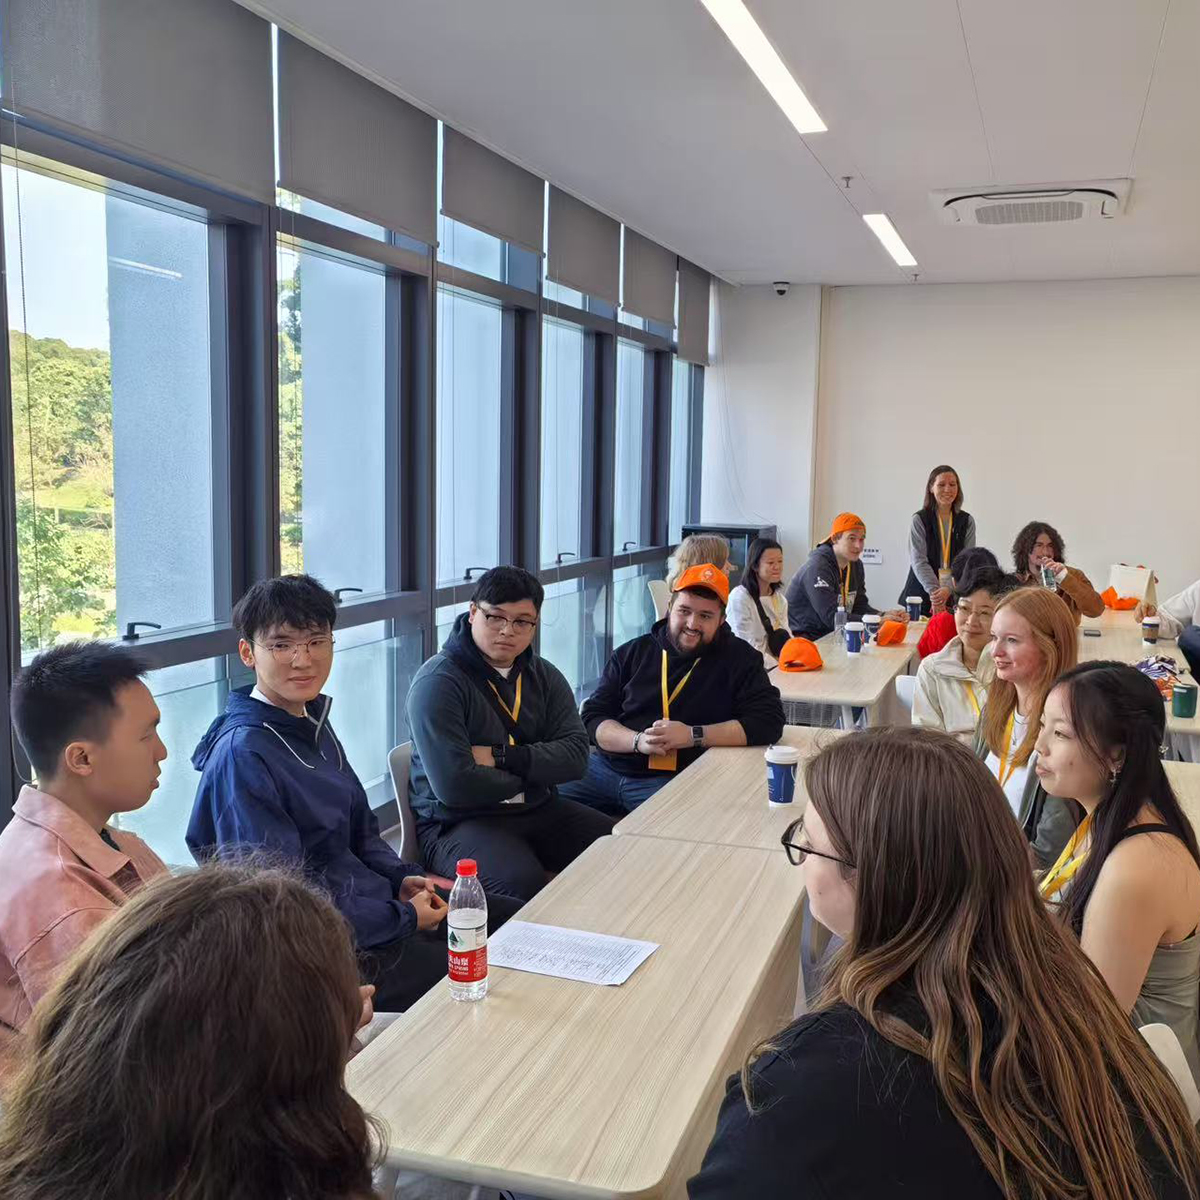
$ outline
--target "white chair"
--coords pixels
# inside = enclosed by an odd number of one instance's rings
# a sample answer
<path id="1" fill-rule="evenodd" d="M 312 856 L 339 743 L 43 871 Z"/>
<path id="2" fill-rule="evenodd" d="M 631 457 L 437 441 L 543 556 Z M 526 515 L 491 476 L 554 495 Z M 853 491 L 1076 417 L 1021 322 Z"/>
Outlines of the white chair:
<path id="1" fill-rule="evenodd" d="M 665 580 L 652 579 L 647 581 L 647 585 L 654 608 L 656 620 L 662 620 L 666 615 L 670 597 L 670 592 Z"/>
<path id="2" fill-rule="evenodd" d="M 916 675 L 897 675 L 894 681 L 896 696 L 911 718 L 915 690 Z"/>
<path id="3" fill-rule="evenodd" d="M 1194 1124 L 1200 1121 L 1200 1094 L 1177 1036 L 1169 1026 L 1161 1023 L 1153 1023 L 1140 1027 L 1139 1032 L 1158 1058 L 1181 1092 L 1190 1118 Z"/>
<path id="4" fill-rule="evenodd" d="M 420 852 L 415 829 L 415 823 L 408 799 L 408 787 L 412 748 L 410 741 L 393 748 L 388 757 L 388 764 L 395 791 L 401 830 L 401 845 L 398 852 L 402 862 L 421 862 Z"/>

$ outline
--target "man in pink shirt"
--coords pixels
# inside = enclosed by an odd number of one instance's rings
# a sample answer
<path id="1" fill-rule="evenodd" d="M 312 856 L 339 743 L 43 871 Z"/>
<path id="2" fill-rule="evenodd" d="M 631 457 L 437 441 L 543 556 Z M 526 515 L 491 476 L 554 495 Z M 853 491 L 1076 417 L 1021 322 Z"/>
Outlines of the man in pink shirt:
<path id="1" fill-rule="evenodd" d="M 158 784 L 160 765 L 168 754 L 158 734 L 159 709 L 141 677 L 146 667 L 132 651 L 102 642 L 61 645 L 41 654 L 14 680 L 11 711 L 17 736 L 40 785 L 23 787 L 9 823 L 0 834 L 0 1059 L 28 1019 L 32 1008 L 53 983 L 59 968 L 92 931 L 144 883 L 167 868 L 140 838 L 107 825 L 114 815 L 143 807 Z"/>

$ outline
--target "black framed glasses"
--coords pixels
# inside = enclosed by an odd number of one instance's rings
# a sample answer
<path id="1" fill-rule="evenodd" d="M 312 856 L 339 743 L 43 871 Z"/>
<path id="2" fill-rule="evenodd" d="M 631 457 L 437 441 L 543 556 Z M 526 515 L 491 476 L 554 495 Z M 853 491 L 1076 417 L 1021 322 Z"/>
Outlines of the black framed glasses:
<path id="1" fill-rule="evenodd" d="M 476 604 L 476 608 L 483 614 L 487 626 L 494 632 L 499 633 L 511 626 L 514 632 L 520 635 L 531 635 L 537 625 L 537 621 L 522 617 L 511 619 L 500 613 L 488 608 L 484 608 L 482 604 Z"/>
<path id="2" fill-rule="evenodd" d="M 855 869 L 855 864 L 837 856 L 818 851 L 809 846 L 800 844 L 793 840 L 796 834 L 802 832 L 803 817 L 790 824 L 785 830 L 780 840 L 791 864 L 795 866 L 801 866 L 808 855 L 819 857 L 841 864 L 851 869 Z"/>

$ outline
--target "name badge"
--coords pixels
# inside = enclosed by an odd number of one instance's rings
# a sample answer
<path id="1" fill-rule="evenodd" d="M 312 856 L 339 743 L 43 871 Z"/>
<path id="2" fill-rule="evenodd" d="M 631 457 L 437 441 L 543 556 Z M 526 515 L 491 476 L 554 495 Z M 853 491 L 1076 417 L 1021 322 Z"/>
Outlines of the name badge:
<path id="1" fill-rule="evenodd" d="M 673 771 L 677 770 L 677 752 L 672 751 L 668 754 L 651 756 L 648 759 L 648 765 L 652 770 Z"/>

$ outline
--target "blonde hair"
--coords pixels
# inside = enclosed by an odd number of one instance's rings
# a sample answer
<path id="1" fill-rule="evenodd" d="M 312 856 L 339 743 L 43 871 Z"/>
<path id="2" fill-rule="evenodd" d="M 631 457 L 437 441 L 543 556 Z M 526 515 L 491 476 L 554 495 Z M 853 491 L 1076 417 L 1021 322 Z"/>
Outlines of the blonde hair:
<path id="1" fill-rule="evenodd" d="M 666 582 L 669 589 L 673 589 L 675 583 L 688 568 L 704 564 L 712 564 L 723 570 L 730 559 L 730 546 L 728 540 L 721 534 L 706 533 L 689 535 L 682 540 L 669 560 Z"/>
<path id="2" fill-rule="evenodd" d="M 1042 587 L 1023 587 L 1008 593 L 998 602 L 993 622 L 1004 609 L 1010 609 L 1027 621 L 1031 627 L 1034 642 L 1042 655 L 1042 668 L 1033 687 L 1033 702 L 1027 715 L 1028 722 L 1025 735 L 1013 760 L 1015 767 L 1025 764 L 1032 754 L 1039 734 L 1039 723 L 1046 698 L 1058 676 L 1076 665 L 1078 657 L 1078 635 L 1075 620 L 1068 606 L 1056 592 Z M 998 756 L 1006 752 L 1005 736 L 1008 719 L 1016 708 L 1017 696 L 1015 685 L 998 677 L 990 684 L 980 726 L 985 741 L 989 749 Z"/>

